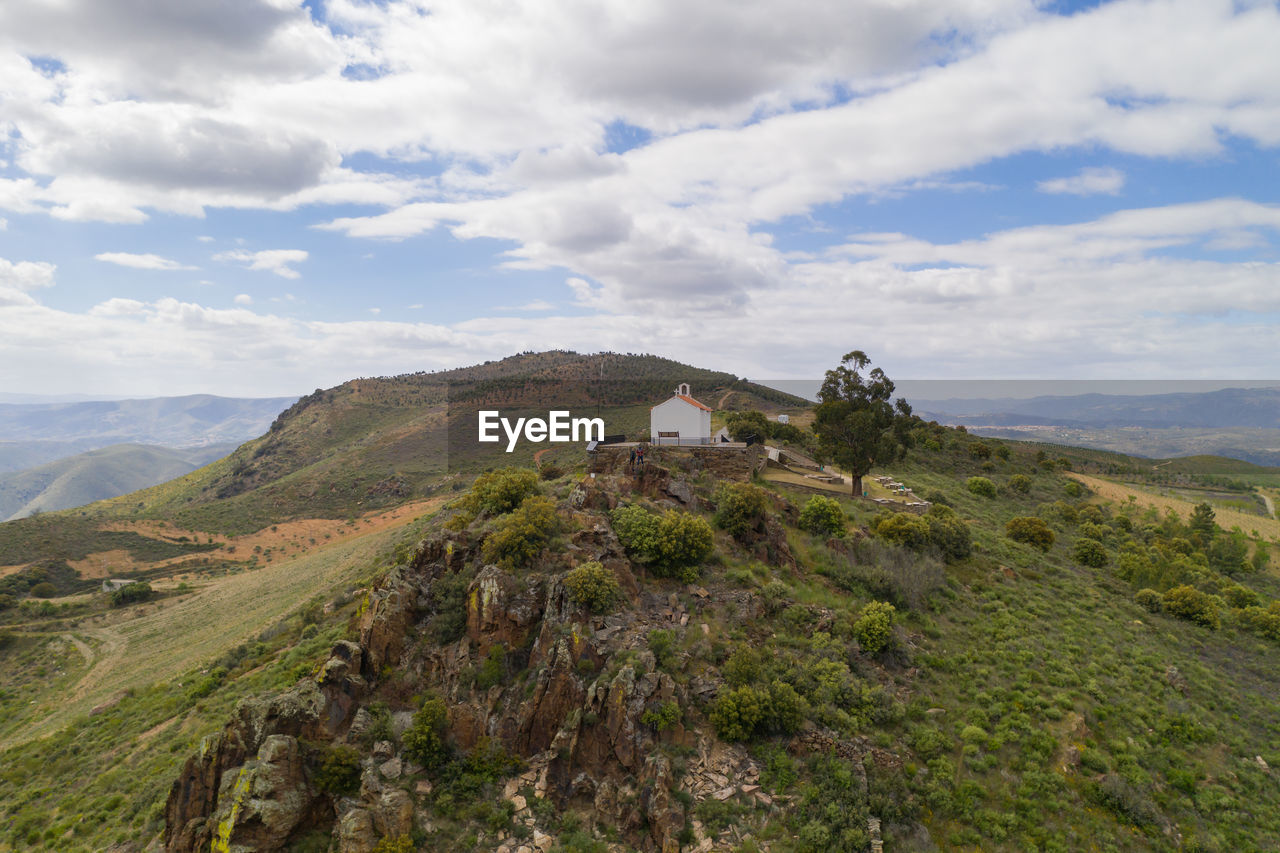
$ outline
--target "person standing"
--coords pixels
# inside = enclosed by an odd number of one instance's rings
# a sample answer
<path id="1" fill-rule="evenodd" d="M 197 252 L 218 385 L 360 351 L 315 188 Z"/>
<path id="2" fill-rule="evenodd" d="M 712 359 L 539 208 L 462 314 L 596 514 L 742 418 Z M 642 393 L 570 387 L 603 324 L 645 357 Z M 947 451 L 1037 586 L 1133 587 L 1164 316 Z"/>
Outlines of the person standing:
<path id="1" fill-rule="evenodd" d="M 634 471 L 637 459 L 637 448 L 634 446 L 630 449 L 628 465 L 628 471 L 630 472 Z"/>

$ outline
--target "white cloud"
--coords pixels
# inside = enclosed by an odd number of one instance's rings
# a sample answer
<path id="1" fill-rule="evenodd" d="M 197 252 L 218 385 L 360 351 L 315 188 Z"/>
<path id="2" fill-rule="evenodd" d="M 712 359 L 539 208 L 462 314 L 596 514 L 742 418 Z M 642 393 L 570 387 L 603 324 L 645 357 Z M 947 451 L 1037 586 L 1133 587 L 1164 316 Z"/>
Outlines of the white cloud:
<path id="1" fill-rule="evenodd" d="M 200 235 L 196 237 L 197 241 L 204 243 L 209 243 L 214 242 L 215 238 L 211 236 L 207 235 Z"/>
<path id="2" fill-rule="evenodd" d="M 268 250 L 253 252 L 242 250 L 235 250 L 215 254 L 212 260 L 238 262 L 243 264 L 250 270 L 268 271 L 288 279 L 298 279 L 302 275 L 290 265 L 305 262 L 310 254 L 304 250 Z"/>
<path id="3" fill-rule="evenodd" d="M 546 300 L 536 299 L 520 305 L 511 305 L 495 306 L 495 310 L 530 312 L 541 312 L 553 310 L 555 306 Z"/>
<path id="4" fill-rule="evenodd" d="M 137 269 L 150 270 L 193 270 L 197 267 L 184 265 L 177 261 L 154 254 L 140 254 L 120 252 L 108 252 L 95 255 L 95 259 L 104 262 Z"/>
<path id="5" fill-rule="evenodd" d="M 234 304 L 241 306 L 249 306 L 253 304 L 253 300 L 250 295 L 241 293 L 235 296 L 233 300 Z"/>
<path id="6" fill-rule="evenodd" d="M 1083 169 L 1077 175 L 1038 182 L 1036 188 L 1042 192 L 1053 194 L 1068 194 L 1084 196 L 1102 194 L 1117 195 L 1125 183 L 1125 174 L 1120 170 L 1109 167 L 1089 167 Z"/>
<path id="7" fill-rule="evenodd" d="M 52 263 L 24 261 L 14 262 L 0 257 L 0 307 L 12 305 L 28 305 L 35 304 L 35 300 L 27 292 L 37 288 L 53 286 L 56 266 Z"/>
<path id="8" fill-rule="evenodd" d="M 1245 231 L 1272 247 L 1280 245 L 1280 206 L 1222 199 L 1203 203 L 1129 210 L 1078 223 L 1015 228 L 949 244 L 898 233 L 866 234 L 809 260 L 779 266 L 777 287 L 745 291 L 729 323 L 669 301 L 662 311 L 610 301 L 605 286 L 575 277 L 566 282 L 582 306 L 608 308 L 583 318 L 544 311 L 476 317 L 450 325 L 370 319 L 339 322 L 308 321 L 258 313 L 245 303 L 227 311 L 175 300 L 110 299 L 85 314 L 56 310 L 27 301 L 0 308 L 0 385 L 78 391 L 87 382 L 100 382 L 102 391 L 140 392 L 136 385 L 120 387 L 121 377 L 149 376 L 160 394 L 200 376 L 206 389 L 232 394 L 292 393 L 361 376 L 467 364 L 530 349 L 648 351 L 752 377 L 810 377 L 816 365 L 831 365 L 854 344 L 873 353 L 891 376 L 953 378 L 979 373 L 996 378 L 1035 376 L 1050 378 L 1211 377 L 1268 378 L 1280 340 L 1280 263 L 1190 260 L 1180 250 Z M 23 271 L 25 282 L 51 280 L 52 269 Z"/>

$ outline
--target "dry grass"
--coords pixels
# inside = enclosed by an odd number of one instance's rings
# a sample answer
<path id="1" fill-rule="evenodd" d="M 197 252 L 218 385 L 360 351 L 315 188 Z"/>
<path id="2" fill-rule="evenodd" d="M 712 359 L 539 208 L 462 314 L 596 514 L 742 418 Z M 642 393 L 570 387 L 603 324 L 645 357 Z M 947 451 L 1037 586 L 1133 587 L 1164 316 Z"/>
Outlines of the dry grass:
<path id="1" fill-rule="evenodd" d="M 1066 475 L 1082 483 L 1102 498 L 1113 502 L 1118 505 L 1125 505 L 1132 496 L 1136 504 L 1142 507 L 1154 507 L 1160 511 L 1171 510 L 1186 519 L 1196 504 L 1190 501 L 1153 494 L 1135 487 L 1091 476 L 1067 471 Z M 1225 529 L 1237 526 L 1248 535 L 1256 530 L 1259 535 L 1275 540 L 1280 538 L 1280 521 L 1224 508 L 1215 508 L 1216 522 Z"/>
<path id="2" fill-rule="evenodd" d="M 211 664 L 219 655 L 251 639 L 319 596 L 330 596 L 353 583 L 371 568 L 376 556 L 393 541 L 400 528 L 445 500 L 438 498 L 372 517 L 369 524 L 359 523 L 341 539 L 324 542 L 300 557 L 278 560 L 259 569 L 219 578 L 185 596 L 110 613 L 77 628 L 72 638 L 83 655 L 82 643 L 92 644 L 93 664 L 70 690 L 42 692 L 25 711 L 29 723 L 13 731 L 0 745 L 1 750 L 51 733 L 130 688 L 141 688 Z"/>

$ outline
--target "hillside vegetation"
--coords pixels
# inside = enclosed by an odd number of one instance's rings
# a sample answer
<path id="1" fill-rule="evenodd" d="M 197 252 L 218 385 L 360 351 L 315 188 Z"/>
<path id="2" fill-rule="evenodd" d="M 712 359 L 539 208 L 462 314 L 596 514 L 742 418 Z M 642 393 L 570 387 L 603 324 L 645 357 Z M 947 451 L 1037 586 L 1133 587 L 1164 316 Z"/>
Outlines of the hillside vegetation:
<path id="1" fill-rule="evenodd" d="M 38 513 L 71 508 L 129 493 L 177 478 L 230 452 L 235 445 L 216 445 L 200 448 L 180 449 L 130 444 L 121 444 L 87 452 L 14 473 L 0 474 L 0 520 L 11 520 Z"/>
<path id="2" fill-rule="evenodd" d="M 114 607 L 104 592 L 39 603 L 25 587 L 0 614 L 4 754 L 0 754 L 0 850 L 196 849 L 393 850 L 478 849 L 867 851 L 879 832 L 888 850 L 1263 850 L 1280 848 L 1280 604 L 1279 541 L 1231 526 L 1207 500 L 1173 513 L 1109 496 L 1080 482 L 1117 458 L 996 440 L 911 420 L 907 458 L 873 469 L 910 485 L 927 513 L 751 476 L 759 448 L 742 448 L 716 462 L 657 447 L 641 473 L 605 467 L 588 477 L 584 458 L 558 451 L 536 471 L 528 457 L 475 454 L 462 470 L 415 475 L 441 495 L 405 515 L 364 514 L 371 497 L 360 486 L 317 501 L 316 534 L 299 535 L 302 507 L 289 494 L 427 433 L 457 403 L 536 401 L 536 383 L 504 361 L 480 372 L 490 384 L 440 398 L 426 381 L 359 380 L 299 402 L 266 437 L 241 449 L 239 476 L 221 463 L 84 515 L 62 514 L 0 526 L 27 547 L 68 562 L 107 546 L 155 561 L 152 600 Z M 754 393 L 726 374 L 693 391 L 703 400 Z M 563 364 L 589 378 L 591 361 L 556 353 L 525 356 L 527 366 Z M 258 531 L 236 535 L 173 524 L 177 517 Z M 278 531 L 238 520 L 276 506 Z M 639 418 L 643 406 L 612 390 L 612 410 Z M 189 560 L 182 582 L 163 580 L 168 560 Z M 58 583 L 75 579 L 52 564 L 45 572 Z M 168 520 L 121 520 L 127 509 Z"/>

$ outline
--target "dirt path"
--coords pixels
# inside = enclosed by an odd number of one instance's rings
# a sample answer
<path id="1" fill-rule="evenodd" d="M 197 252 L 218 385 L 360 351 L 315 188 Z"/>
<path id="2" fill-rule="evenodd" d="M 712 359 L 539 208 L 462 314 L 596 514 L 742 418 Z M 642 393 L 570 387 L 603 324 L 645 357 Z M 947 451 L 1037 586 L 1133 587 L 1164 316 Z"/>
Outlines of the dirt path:
<path id="1" fill-rule="evenodd" d="M 553 448 L 544 448 L 534 452 L 533 461 L 535 468 L 540 466 L 542 457 Z"/>
<path id="2" fill-rule="evenodd" d="M 101 643 L 101 656 L 86 674 L 78 683 L 68 702 L 73 703 L 82 700 L 101 685 L 109 676 L 113 675 L 124 658 L 124 654 L 128 644 L 125 637 L 110 627 L 84 629 L 84 633 Z M 77 647 L 90 648 L 77 639 L 75 640 Z"/>
<path id="3" fill-rule="evenodd" d="M 65 634 L 61 637 L 66 641 L 74 645 L 84 658 L 87 666 L 92 667 L 95 657 L 93 650 L 89 645 L 79 638 L 71 634 Z"/>
<path id="4" fill-rule="evenodd" d="M 732 389 L 724 393 L 717 403 L 716 408 L 719 409 L 723 409 L 727 400 L 728 400 L 731 395 L 735 393 Z"/>
<path id="5" fill-rule="evenodd" d="M 1276 518 L 1276 512 L 1275 505 L 1269 494 L 1261 487 L 1255 487 L 1257 492 L 1263 501 L 1269 514 L 1272 518 Z"/>
<path id="6" fill-rule="evenodd" d="M 315 595 L 329 595 L 371 569 L 372 562 L 399 528 L 447 500 L 441 496 L 368 518 L 344 531 L 340 540 L 336 537 L 296 557 L 277 560 L 253 570 L 214 579 L 181 596 L 109 613 L 106 622 L 76 629 L 90 643 L 70 637 L 91 667 L 75 684 L 57 696 L 45 695 L 32 709 L 32 718 L 0 740 L 0 750 L 50 734 L 129 688 L 151 685 L 207 664 L 228 649 L 257 635 L 263 628 L 287 617 Z"/>

